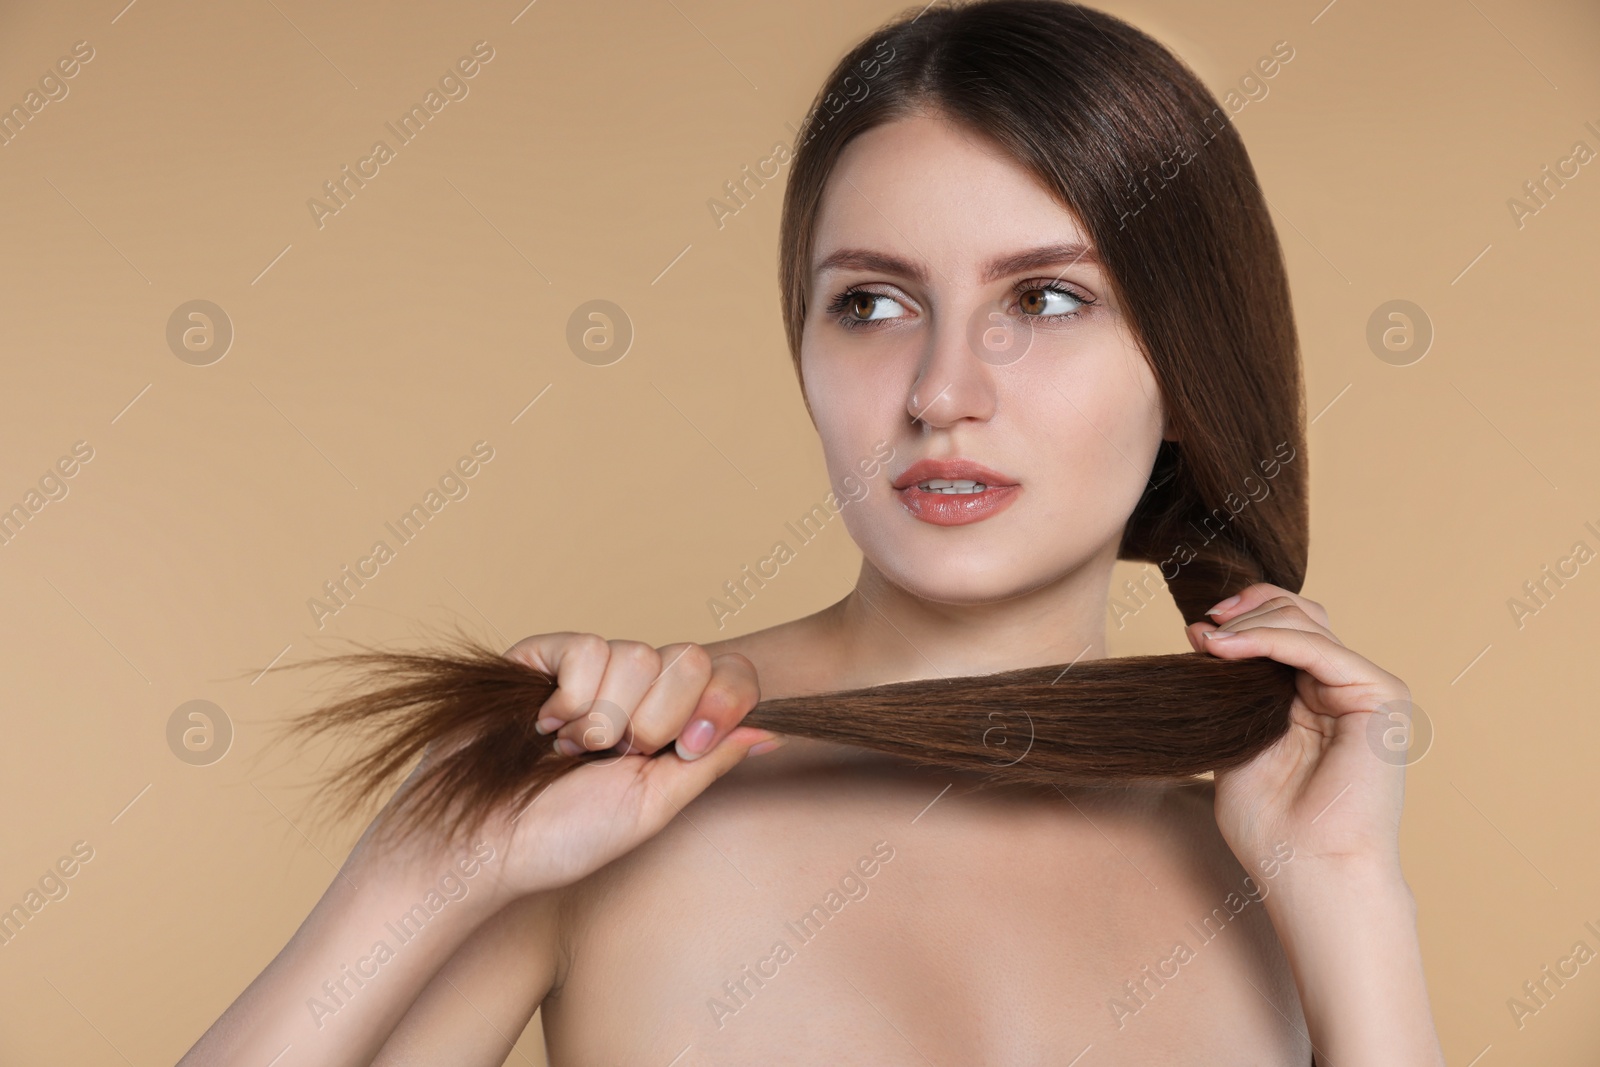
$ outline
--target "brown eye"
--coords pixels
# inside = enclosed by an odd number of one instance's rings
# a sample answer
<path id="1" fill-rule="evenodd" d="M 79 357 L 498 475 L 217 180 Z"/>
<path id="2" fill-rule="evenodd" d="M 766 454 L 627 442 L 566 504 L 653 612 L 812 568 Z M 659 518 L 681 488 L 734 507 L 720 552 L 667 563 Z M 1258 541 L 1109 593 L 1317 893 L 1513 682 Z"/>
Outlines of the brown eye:
<path id="1" fill-rule="evenodd" d="M 1075 317 L 1079 310 L 1093 302 L 1057 285 L 1031 285 L 1025 288 L 1019 286 L 1017 292 L 1017 305 L 1023 316 L 1051 320 L 1066 320 Z"/>
<path id="2" fill-rule="evenodd" d="M 852 329 L 876 323 L 880 320 L 904 318 L 908 314 L 907 309 L 893 297 L 867 290 L 846 289 L 829 301 L 826 310 L 841 326 Z"/>

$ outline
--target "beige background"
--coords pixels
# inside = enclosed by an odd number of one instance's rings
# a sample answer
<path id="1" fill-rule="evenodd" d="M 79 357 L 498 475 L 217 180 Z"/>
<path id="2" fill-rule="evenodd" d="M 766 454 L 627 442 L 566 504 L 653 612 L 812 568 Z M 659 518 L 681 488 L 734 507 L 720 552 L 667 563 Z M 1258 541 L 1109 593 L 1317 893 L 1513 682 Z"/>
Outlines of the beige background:
<path id="1" fill-rule="evenodd" d="M 49 865 L 82 839 L 95 856 L 0 954 L 0 1063 L 159 1064 L 174 1061 L 278 950 L 332 878 L 359 825 L 316 826 L 304 802 L 313 759 L 265 749 L 272 724 L 320 695 L 316 677 L 280 668 L 349 640 L 410 644 L 457 623 L 501 647 L 526 634 L 573 628 L 660 642 L 718 637 L 705 602 L 828 489 L 783 345 L 774 269 L 781 184 L 769 184 L 719 231 L 706 202 L 791 135 L 833 60 L 899 5 L 840 0 L 757 6 L 716 0 L 330 5 L 288 0 L 15 3 L 0 12 L 0 103 L 9 107 L 81 39 L 96 55 L 0 154 L 5 388 L 0 393 L 0 507 L 17 502 L 81 439 L 95 454 L 0 554 L 6 738 L 0 746 L 0 907 L 18 902 Z M 1590 163 L 1519 229 L 1506 202 L 1581 140 L 1600 151 L 1600 16 L 1586 0 L 1107 2 L 1178 50 L 1221 95 L 1282 39 L 1296 56 L 1239 115 L 1289 257 L 1307 370 L 1314 533 L 1307 593 L 1328 605 L 1342 639 L 1406 679 L 1438 730 L 1434 748 L 1411 772 L 1402 842 L 1448 1061 L 1492 1067 L 1600 1063 L 1600 963 L 1591 963 L 1519 1031 L 1505 1002 L 1600 923 L 1595 640 L 1600 631 L 1600 563 L 1589 564 L 1519 631 L 1506 602 L 1581 540 L 1600 550 L 1600 451 L 1596 447 L 1600 163 Z M 468 87 L 320 230 L 306 204 L 481 39 L 496 50 Z M 479 439 L 495 458 L 320 631 L 306 602 L 368 547 Z M 837 523 L 732 623 L 749 630 L 816 609 L 848 591 L 859 556 Z M 581 363 L 564 341 L 569 314 L 596 297 L 620 304 L 637 332 L 627 357 L 607 368 Z M 1397 297 L 1420 304 L 1437 332 L 1426 358 L 1402 368 L 1378 360 L 1364 338 L 1373 309 Z M 221 305 L 237 333 L 224 359 L 202 368 L 178 360 L 164 338 L 173 310 L 199 297 Z M 180 762 L 164 733 L 175 708 L 193 698 L 215 701 L 236 725 L 231 751 L 209 767 Z M 1188 651 L 1168 601 L 1114 631 L 1114 652 Z M 536 1023 L 511 1061 L 539 1062 Z"/>

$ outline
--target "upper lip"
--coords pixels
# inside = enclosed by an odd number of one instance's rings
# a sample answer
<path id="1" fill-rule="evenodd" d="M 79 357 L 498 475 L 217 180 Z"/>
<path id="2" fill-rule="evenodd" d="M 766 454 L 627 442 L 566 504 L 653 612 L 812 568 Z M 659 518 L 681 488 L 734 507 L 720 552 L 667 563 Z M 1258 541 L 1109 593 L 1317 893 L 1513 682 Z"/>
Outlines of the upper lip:
<path id="1" fill-rule="evenodd" d="M 974 461 L 962 458 L 940 459 L 924 459 L 915 462 L 893 480 L 892 485 L 896 490 L 933 479 L 954 480 L 971 480 L 989 486 L 1007 486 L 1017 484 L 1014 480 Z"/>

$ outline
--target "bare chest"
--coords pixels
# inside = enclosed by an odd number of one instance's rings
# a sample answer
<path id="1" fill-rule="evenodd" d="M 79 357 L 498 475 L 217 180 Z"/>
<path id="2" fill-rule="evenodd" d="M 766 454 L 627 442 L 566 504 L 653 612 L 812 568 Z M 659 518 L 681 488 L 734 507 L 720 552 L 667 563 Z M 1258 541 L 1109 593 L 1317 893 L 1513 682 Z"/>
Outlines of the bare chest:
<path id="1" fill-rule="evenodd" d="M 1071 794 L 984 790 L 947 773 L 864 762 L 822 765 L 798 757 L 784 766 L 747 762 L 686 808 L 665 832 L 569 894 L 565 970 L 543 1011 L 552 1065 L 812 1063 L 1113 1064 L 1117 1063 L 1306 1064 L 1311 1059 L 1293 983 L 1261 902 L 1239 891 L 1243 876 L 1193 792 L 1159 789 Z"/>

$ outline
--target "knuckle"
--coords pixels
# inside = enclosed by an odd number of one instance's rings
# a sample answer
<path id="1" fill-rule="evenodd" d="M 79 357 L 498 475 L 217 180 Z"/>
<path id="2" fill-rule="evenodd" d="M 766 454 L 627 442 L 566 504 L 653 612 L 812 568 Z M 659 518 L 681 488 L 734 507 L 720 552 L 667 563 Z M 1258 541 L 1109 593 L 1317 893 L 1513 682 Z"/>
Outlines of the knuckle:
<path id="1" fill-rule="evenodd" d="M 567 638 L 560 658 L 563 664 L 579 664 L 594 670 L 602 669 L 609 653 L 609 647 L 604 639 L 593 633 L 572 633 Z M 566 685 L 559 685 L 545 705 L 551 713 L 570 720 L 593 697 L 596 680 L 585 678 L 580 689 L 574 689 L 574 676 L 568 673 Z M 558 673 L 565 671 L 558 667 Z"/>
<path id="2" fill-rule="evenodd" d="M 1281 622 L 1288 622 L 1298 628 L 1315 627 L 1317 623 L 1297 599 L 1287 596 L 1280 596 L 1265 602 L 1261 607 Z"/>
<path id="3" fill-rule="evenodd" d="M 720 722 L 733 723 L 740 719 L 753 708 L 760 698 L 759 687 L 752 672 L 740 669 L 734 664 L 720 663 L 700 698 L 700 705 L 707 717 Z"/>
<path id="4" fill-rule="evenodd" d="M 1322 625 L 1327 626 L 1329 622 L 1329 614 L 1323 604 L 1310 598 L 1300 597 L 1298 600 L 1303 610 Z"/>
<path id="5" fill-rule="evenodd" d="M 690 678 L 704 681 L 713 677 L 713 660 L 710 654 L 702 645 L 690 643 L 674 649 L 670 654 L 663 652 L 662 658 L 673 665 L 673 670 L 681 670 Z"/>
<path id="6" fill-rule="evenodd" d="M 586 656 L 611 656 L 611 641 L 606 640 L 597 633 L 574 633 L 569 642 L 575 653 L 580 653 Z"/>
<path id="7" fill-rule="evenodd" d="M 537 657 L 539 648 L 542 643 L 553 637 L 561 639 L 570 635 L 566 632 L 559 632 L 551 634 L 529 635 L 516 642 L 503 653 L 503 657 L 520 662 L 527 666 L 534 667 L 534 661 Z"/>
<path id="8" fill-rule="evenodd" d="M 660 656 L 655 648 L 646 643 L 632 640 L 614 640 L 609 642 L 610 656 L 612 660 L 630 666 L 659 670 Z"/>
<path id="9" fill-rule="evenodd" d="M 610 656 L 611 646 L 600 634 L 586 633 L 574 633 L 568 640 L 569 654 L 588 660 L 597 660 L 603 663 Z"/>
<path id="10" fill-rule="evenodd" d="M 747 691 L 753 695 L 753 699 L 759 699 L 759 678 L 754 663 L 741 653 L 724 653 L 713 658 L 714 673 L 717 678 L 722 679 L 740 691 Z"/>
<path id="11" fill-rule="evenodd" d="M 757 673 L 753 662 L 744 654 L 736 652 L 726 652 L 713 657 L 713 663 L 724 669 L 736 669 L 746 673 L 753 678 Z"/>

